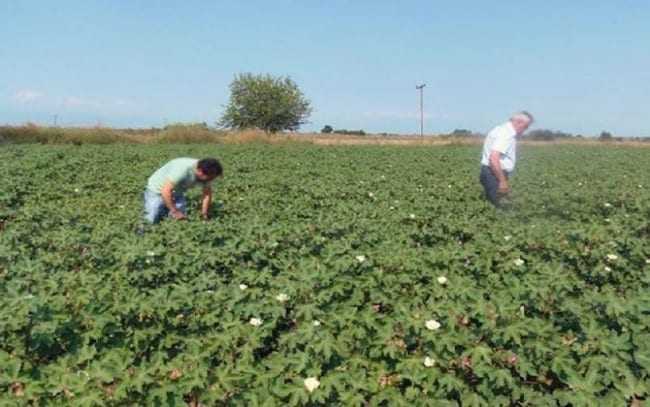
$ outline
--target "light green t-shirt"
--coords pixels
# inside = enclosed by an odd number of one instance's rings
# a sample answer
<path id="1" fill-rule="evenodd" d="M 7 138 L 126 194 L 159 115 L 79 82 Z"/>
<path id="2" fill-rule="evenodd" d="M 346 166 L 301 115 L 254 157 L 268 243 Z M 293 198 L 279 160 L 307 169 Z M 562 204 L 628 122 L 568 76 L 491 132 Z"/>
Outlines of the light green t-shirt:
<path id="1" fill-rule="evenodd" d="M 192 158 L 177 158 L 170 161 L 156 171 L 148 180 L 147 189 L 152 192 L 160 194 L 163 186 L 169 181 L 174 184 L 174 191 L 181 193 L 198 184 L 204 185 L 201 181 L 197 180 L 195 173 L 196 166 L 199 160 Z"/>

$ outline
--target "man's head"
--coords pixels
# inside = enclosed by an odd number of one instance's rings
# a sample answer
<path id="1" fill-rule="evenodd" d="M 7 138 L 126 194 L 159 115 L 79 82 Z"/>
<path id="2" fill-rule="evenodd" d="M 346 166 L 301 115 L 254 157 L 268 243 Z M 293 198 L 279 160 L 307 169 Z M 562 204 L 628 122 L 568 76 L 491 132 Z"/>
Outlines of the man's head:
<path id="1" fill-rule="evenodd" d="M 209 182 L 222 175 L 223 171 L 222 167 L 218 160 L 211 158 L 204 158 L 198 161 L 196 170 L 195 171 L 197 179 L 203 182 Z"/>
<path id="2" fill-rule="evenodd" d="M 518 136 L 519 135 L 523 134 L 534 121 L 533 115 L 526 111 L 522 111 L 513 115 L 510 120 Z"/>

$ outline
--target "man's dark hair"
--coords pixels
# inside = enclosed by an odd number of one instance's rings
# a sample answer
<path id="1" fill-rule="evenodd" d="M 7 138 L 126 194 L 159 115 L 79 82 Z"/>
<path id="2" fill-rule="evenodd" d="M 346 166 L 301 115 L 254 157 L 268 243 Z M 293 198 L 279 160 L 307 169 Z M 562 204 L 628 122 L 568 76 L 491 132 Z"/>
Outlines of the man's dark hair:
<path id="1" fill-rule="evenodd" d="M 217 159 L 211 158 L 204 158 L 199 160 L 197 166 L 205 175 L 217 177 L 221 176 L 223 173 L 223 169 L 221 165 Z"/>

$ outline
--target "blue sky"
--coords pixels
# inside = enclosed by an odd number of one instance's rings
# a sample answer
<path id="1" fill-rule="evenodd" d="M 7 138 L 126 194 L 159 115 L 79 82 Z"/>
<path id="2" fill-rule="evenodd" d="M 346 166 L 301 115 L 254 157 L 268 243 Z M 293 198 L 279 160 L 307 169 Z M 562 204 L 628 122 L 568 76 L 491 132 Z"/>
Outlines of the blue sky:
<path id="1" fill-rule="evenodd" d="M 173 122 L 216 121 L 228 99 L 228 86 L 236 73 L 248 72 L 290 76 L 312 102 L 314 112 L 304 130 L 319 130 L 323 125 L 376 132 L 418 133 L 419 129 L 419 103 L 415 85 L 425 82 L 425 132 L 436 133 L 462 128 L 483 132 L 507 118 L 514 110 L 529 109 L 538 119 L 536 126 L 590 135 L 606 130 L 622 136 L 650 136 L 650 2 L 638 0 L 461 1 L 456 2 L 359 0 L 194 1 L 104 0 L 65 1 L 4 0 L 0 4 L 0 123 L 51 123 L 56 113 L 59 124 L 149 127 Z"/>

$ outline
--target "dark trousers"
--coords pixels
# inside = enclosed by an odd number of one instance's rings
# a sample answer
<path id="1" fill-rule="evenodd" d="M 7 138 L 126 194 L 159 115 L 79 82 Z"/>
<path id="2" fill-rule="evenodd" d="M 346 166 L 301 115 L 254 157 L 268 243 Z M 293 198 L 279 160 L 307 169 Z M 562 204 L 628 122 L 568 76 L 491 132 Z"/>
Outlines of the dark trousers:
<path id="1" fill-rule="evenodd" d="M 498 180 L 491 170 L 489 166 L 482 165 L 480 173 L 480 181 L 484 189 L 486 198 L 491 202 L 494 206 L 499 207 L 499 199 L 498 188 L 499 184 Z M 509 174 L 504 171 L 504 175 L 508 178 Z"/>

